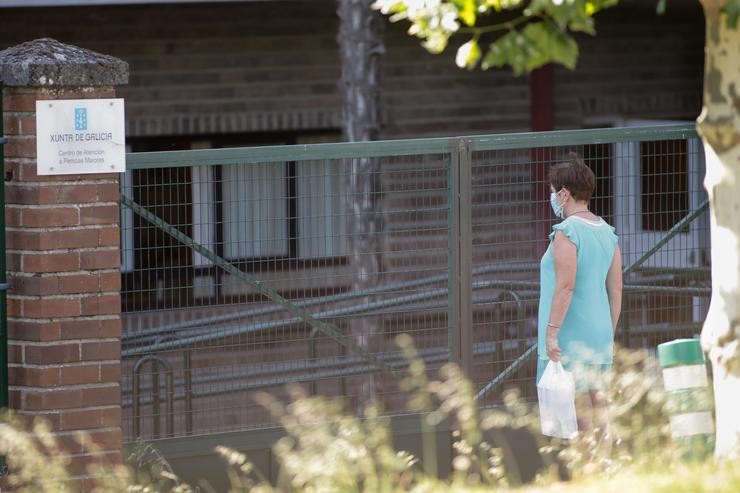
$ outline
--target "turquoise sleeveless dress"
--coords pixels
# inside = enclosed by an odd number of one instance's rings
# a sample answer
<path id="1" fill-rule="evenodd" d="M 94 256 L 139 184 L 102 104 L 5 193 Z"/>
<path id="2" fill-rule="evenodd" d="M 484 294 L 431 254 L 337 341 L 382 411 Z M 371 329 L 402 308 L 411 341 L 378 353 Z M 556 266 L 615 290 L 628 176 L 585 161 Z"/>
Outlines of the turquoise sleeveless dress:
<path id="1" fill-rule="evenodd" d="M 572 215 L 553 227 L 550 237 L 551 242 L 540 262 L 540 283 L 541 287 L 538 316 L 538 382 L 549 360 L 546 351 L 545 338 L 556 281 L 552 244 L 556 231 L 560 231 L 576 246 L 577 258 L 576 278 L 571 303 L 558 335 L 562 363 L 566 369 L 573 372 L 577 391 L 604 390 L 609 385 L 613 350 L 613 332 L 610 307 L 606 289 L 606 277 L 612 263 L 618 240 L 614 228 L 601 219 L 594 221 Z"/>

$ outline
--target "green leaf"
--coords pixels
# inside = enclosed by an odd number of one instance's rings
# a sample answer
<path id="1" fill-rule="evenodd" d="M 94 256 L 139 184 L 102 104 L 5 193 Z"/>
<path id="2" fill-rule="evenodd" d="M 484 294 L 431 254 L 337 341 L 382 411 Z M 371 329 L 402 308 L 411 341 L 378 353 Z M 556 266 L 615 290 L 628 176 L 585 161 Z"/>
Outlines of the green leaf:
<path id="1" fill-rule="evenodd" d="M 511 67 L 515 75 L 519 75 L 546 62 L 546 59 L 542 55 L 523 34 L 515 30 L 513 30 L 507 34 L 502 36 L 490 45 L 488 51 L 483 59 L 482 66 L 483 70 L 493 67 L 502 67 L 508 65 Z"/>
<path id="2" fill-rule="evenodd" d="M 481 57 L 481 49 L 476 39 L 473 39 L 459 47 L 456 56 L 456 65 L 461 68 L 466 68 L 470 70 L 474 69 L 477 65 Z"/>
<path id="3" fill-rule="evenodd" d="M 482 62 L 482 68 L 510 66 L 517 76 L 551 62 L 559 63 L 570 69 L 575 68 L 578 56 L 578 46 L 574 39 L 557 27 L 553 22 L 547 21 L 529 23 L 521 32 L 513 31 L 501 37 L 491 44 Z"/>
<path id="4" fill-rule="evenodd" d="M 543 21 L 544 22 L 530 23 L 524 28 L 523 33 L 527 38 L 548 62 L 550 61 L 559 63 L 570 69 L 575 69 L 579 51 L 577 43 L 574 39 L 551 22 Z M 539 66 L 539 60 L 537 60 Z"/>
<path id="5" fill-rule="evenodd" d="M 725 23 L 727 28 L 733 30 L 737 28 L 738 20 L 740 17 L 740 0 L 727 0 L 727 2 L 722 8 L 722 12 L 726 15 Z"/>
<path id="6" fill-rule="evenodd" d="M 549 19 L 553 22 L 562 30 L 569 29 L 573 31 L 585 32 L 592 35 L 595 34 L 594 22 L 593 15 L 599 11 L 617 4 L 617 0 L 532 0 L 525 11 L 525 15 L 532 17 L 540 17 L 545 19 Z"/>
<path id="7" fill-rule="evenodd" d="M 489 48 L 482 62 L 482 68 L 486 70 L 492 67 L 503 67 L 508 63 L 509 55 L 509 44 L 508 39 L 515 33 L 513 31 L 500 37 L 494 42 L 489 45 Z"/>
<path id="8" fill-rule="evenodd" d="M 517 76 L 551 62 L 559 63 L 570 69 L 575 68 L 578 56 L 578 46 L 574 39 L 557 27 L 553 22 L 547 21 L 529 23 L 521 32 L 513 31 L 501 37 L 491 44 L 482 62 L 482 68 L 499 67 L 509 65 Z"/>
<path id="9" fill-rule="evenodd" d="M 618 5 L 618 0 L 589 0 L 586 4 L 586 9 L 590 16 L 604 9 Z"/>

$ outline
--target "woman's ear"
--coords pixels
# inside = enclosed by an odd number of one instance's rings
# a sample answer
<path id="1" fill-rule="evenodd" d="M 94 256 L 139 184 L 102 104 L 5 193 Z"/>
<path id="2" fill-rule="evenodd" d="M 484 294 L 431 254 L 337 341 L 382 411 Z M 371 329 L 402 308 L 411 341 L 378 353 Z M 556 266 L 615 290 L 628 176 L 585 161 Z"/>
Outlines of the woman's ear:
<path id="1" fill-rule="evenodd" d="M 571 195 L 570 191 L 567 188 L 563 187 L 560 194 L 563 201 L 563 203 L 567 202 Z"/>

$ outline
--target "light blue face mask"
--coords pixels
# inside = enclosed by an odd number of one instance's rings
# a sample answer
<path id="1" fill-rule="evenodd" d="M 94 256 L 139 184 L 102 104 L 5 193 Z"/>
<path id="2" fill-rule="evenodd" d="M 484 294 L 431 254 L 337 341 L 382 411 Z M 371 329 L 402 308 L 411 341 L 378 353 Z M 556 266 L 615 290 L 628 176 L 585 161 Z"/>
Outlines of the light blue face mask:
<path id="1" fill-rule="evenodd" d="M 558 204 L 558 192 L 552 192 L 550 197 L 550 201 L 552 209 L 556 217 L 563 219 L 564 217 L 564 205 Z"/>

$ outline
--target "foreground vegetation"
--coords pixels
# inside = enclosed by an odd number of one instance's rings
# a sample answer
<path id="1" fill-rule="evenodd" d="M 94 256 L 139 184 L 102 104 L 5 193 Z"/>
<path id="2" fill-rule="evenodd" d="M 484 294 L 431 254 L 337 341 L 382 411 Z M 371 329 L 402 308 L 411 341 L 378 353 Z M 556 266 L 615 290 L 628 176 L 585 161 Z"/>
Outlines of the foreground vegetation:
<path id="1" fill-rule="evenodd" d="M 507 394 L 500 409 L 480 411 L 474 397 L 474 389 L 455 366 L 447 365 L 439 371 L 439 380 L 428 381 L 426 368 L 417 356 L 408 336 L 398 339 L 411 363 L 403 386 L 410 396 L 410 408 L 426 415 L 424 448 L 432 452 L 436 446 L 431 431 L 445 419 L 453 424 L 454 450 L 450 478 L 437 479 L 431 462 L 422 465 L 416 457 L 392 447 L 389 423 L 377 405 L 369 404 L 361 417 L 345 412 L 340 402 L 305 395 L 299 387 L 291 388 L 292 402 L 286 406 L 265 393 L 259 399 L 282 423 L 288 434 L 273 447 L 282 467 L 276 486 L 270 484 L 241 452 L 219 447 L 218 451 L 229 465 L 232 492 L 414 492 L 418 493 L 495 491 L 634 492 L 740 492 L 740 464 L 728 461 L 717 464 L 711 456 L 685 463 L 670 436 L 657 369 L 645 352 L 620 352 L 616 364 L 616 376 L 611 395 L 611 427 L 606 438 L 600 429 L 569 442 L 547 441 L 539 435 L 539 423 L 535 408 L 517 398 L 516 393 Z M 12 490 L 22 492 L 74 492 L 75 485 L 70 482 L 63 454 L 46 424 L 36 422 L 29 434 L 17 419 L 8 416 L 0 426 L 0 454 L 5 454 L 11 474 L 5 479 Z M 95 492 L 208 491 L 208 487 L 183 485 L 153 448 L 143 445 L 128 460 L 129 466 L 98 466 L 89 472 L 99 477 Z M 529 430 L 541 454 L 531 457 L 542 465 L 537 476 L 526 478 L 501 438 L 503 430 Z M 532 480 L 522 486 L 521 479 Z"/>

